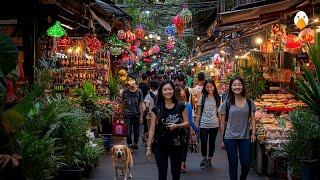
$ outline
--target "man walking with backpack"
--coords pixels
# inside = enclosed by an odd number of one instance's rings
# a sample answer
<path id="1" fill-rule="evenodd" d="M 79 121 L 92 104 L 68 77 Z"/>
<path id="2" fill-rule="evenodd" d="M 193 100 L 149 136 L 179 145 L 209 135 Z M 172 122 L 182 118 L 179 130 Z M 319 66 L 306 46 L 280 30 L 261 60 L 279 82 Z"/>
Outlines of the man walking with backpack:
<path id="1" fill-rule="evenodd" d="M 147 111 L 148 112 L 147 117 L 147 127 L 149 130 L 150 124 L 150 114 L 152 110 L 155 106 L 157 102 L 157 97 L 159 85 L 159 82 L 155 80 L 152 80 L 150 83 L 150 90 L 148 94 L 146 96 L 144 100 Z M 147 138 L 147 133 L 146 136 Z"/>

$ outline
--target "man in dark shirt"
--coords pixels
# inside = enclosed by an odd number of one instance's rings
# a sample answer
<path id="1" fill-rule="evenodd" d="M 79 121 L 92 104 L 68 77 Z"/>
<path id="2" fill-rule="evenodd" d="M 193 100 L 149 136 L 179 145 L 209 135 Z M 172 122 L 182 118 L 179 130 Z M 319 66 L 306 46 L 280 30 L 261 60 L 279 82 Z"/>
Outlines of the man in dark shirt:
<path id="1" fill-rule="evenodd" d="M 142 81 L 143 82 L 139 83 L 139 87 L 141 90 L 143 94 L 143 98 L 145 98 L 145 97 L 148 93 L 150 88 L 148 82 L 148 77 L 146 73 L 143 73 L 142 76 Z"/>
<path id="2" fill-rule="evenodd" d="M 125 121 L 128 126 L 128 132 L 127 143 L 129 147 L 136 151 L 138 149 L 139 131 L 140 123 L 143 123 L 143 95 L 140 89 L 137 87 L 136 82 L 133 78 L 128 81 L 128 88 L 123 91 L 122 97 L 122 101 L 123 113 Z M 132 144 L 132 130 L 134 134 L 134 144 Z"/>

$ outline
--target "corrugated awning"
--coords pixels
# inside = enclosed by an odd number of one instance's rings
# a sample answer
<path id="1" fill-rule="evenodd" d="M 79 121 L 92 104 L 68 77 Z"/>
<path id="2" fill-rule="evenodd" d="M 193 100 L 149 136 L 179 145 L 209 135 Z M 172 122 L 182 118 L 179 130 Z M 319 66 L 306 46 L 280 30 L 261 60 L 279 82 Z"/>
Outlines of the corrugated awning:
<path id="1" fill-rule="evenodd" d="M 123 17 L 127 19 L 131 19 L 131 17 L 125 12 L 115 5 L 114 4 L 106 3 L 100 0 L 95 0 L 95 3 L 91 4 L 92 9 L 99 12 L 100 14 L 111 17 L 114 16 L 119 17 Z"/>
<path id="2" fill-rule="evenodd" d="M 292 10 L 292 11 L 296 10 L 295 7 L 301 3 L 302 3 L 306 0 L 285 0 L 283 1 L 271 4 L 264 5 L 262 6 L 245 9 L 237 10 L 221 13 L 219 13 L 219 24 L 218 22 L 219 27 L 233 25 L 251 21 L 255 21 L 263 19 L 275 19 L 279 17 L 282 13 Z"/>

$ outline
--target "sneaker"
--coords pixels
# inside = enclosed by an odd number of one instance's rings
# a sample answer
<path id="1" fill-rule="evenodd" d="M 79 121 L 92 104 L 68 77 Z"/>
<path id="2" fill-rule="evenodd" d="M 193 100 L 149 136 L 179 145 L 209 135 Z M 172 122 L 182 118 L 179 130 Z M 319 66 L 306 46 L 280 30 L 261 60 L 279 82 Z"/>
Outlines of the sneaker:
<path id="1" fill-rule="evenodd" d="M 212 163 L 211 160 L 207 160 L 206 168 L 207 167 L 212 167 Z"/>
<path id="2" fill-rule="evenodd" d="M 205 159 L 204 158 L 200 164 L 201 169 L 204 169 L 205 168 L 207 164 L 207 160 Z"/>

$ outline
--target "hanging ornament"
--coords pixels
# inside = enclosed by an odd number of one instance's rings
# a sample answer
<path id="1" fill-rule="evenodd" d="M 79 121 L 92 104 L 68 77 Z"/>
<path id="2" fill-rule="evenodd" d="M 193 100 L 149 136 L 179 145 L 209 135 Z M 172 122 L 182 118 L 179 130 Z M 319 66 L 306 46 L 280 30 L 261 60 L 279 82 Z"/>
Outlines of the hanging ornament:
<path id="1" fill-rule="evenodd" d="M 130 49 L 133 53 L 136 53 L 138 48 L 137 46 L 133 45 L 132 46 L 131 44 Z"/>
<path id="2" fill-rule="evenodd" d="M 185 24 L 191 22 L 192 18 L 192 12 L 187 8 L 183 8 L 181 12 L 180 11 L 179 15 L 182 19 Z"/>
<path id="3" fill-rule="evenodd" d="M 299 37 L 295 36 L 291 34 L 289 34 L 288 36 L 287 34 L 286 44 L 286 48 L 289 49 L 295 49 L 300 48 L 301 45 L 299 41 Z"/>
<path id="4" fill-rule="evenodd" d="M 177 34 L 180 36 L 182 36 L 184 32 L 184 24 L 179 24 L 181 25 L 177 25 L 176 28 Z"/>
<path id="5" fill-rule="evenodd" d="M 159 45 L 155 45 L 152 47 L 152 51 L 155 53 L 159 53 L 160 52 L 160 48 Z"/>
<path id="6" fill-rule="evenodd" d="M 110 47 L 111 55 L 116 56 L 120 55 L 123 51 L 124 50 L 120 47 Z"/>
<path id="7" fill-rule="evenodd" d="M 141 27 L 137 27 L 135 30 L 135 35 L 137 39 L 143 39 L 145 35 L 144 29 Z"/>
<path id="8" fill-rule="evenodd" d="M 139 48 L 137 48 L 137 55 L 140 59 L 143 55 L 143 53 L 141 49 Z"/>
<path id="9" fill-rule="evenodd" d="M 273 50 L 273 45 L 270 40 L 268 40 L 264 42 L 261 47 L 262 48 L 262 52 L 265 54 L 271 53 Z"/>
<path id="10" fill-rule="evenodd" d="M 120 40 L 125 39 L 125 37 L 126 35 L 124 30 L 118 30 L 117 35 L 118 39 L 122 39 Z"/>
<path id="11" fill-rule="evenodd" d="M 184 25 L 184 23 L 182 19 L 179 15 L 177 15 L 173 17 L 172 20 L 172 24 L 174 24 L 177 28 L 177 26 Z"/>
<path id="12" fill-rule="evenodd" d="M 59 38 L 65 35 L 66 33 L 65 29 L 62 27 L 60 22 L 58 21 L 56 21 L 54 25 L 49 28 L 48 27 L 47 34 L 48 36 L 56 38 Z"/>
<path id="13" fill-rule="evenodd" d="M 108 42 L 109 44 L 115 46 L 124 46 L 124 44 L 120 39 L 119 41 L 118 37 L 113 34 L 109 37 Z"/>
<path id="14" fill-rule="evenodd" d="M 57 46 L 60 47 L 65 47 L 70 45 L 71 44 L 71 40 L 70 39 L 68 36 L 64 36 L 64 37 L 58 39 L 57 42 Z"/>
<path id="15" fill-rule="evenodd" d="M 301 31 L 304 28 L 308 25 L 309 21 L 307 14 L 303 11 L 299 11 L 294 18 L 294 23 Z"/>
<path id="16" fill-rule="evenodd" d="M 134 40 L 134 45 L 138 47 L 139 47 L 141 43 L 140 40 L 136 40 L 135 42 Z"/>
<path id="17" fill-rule="evenodd" d="M 129 57 L 129 59 L 135 63 L 137 63 L 139 59 L 138 56 L 134 55 L 135 54 L 130 54 Z"/>
<path id="18" fill-rule="evenodd" d="M 87 34 L 85 38 L 87 49 L 88 47 L 89 52 L 95 53 L 99 51 L 101 47 L 101 42 L 97 39 L 96 34 L 92 35 L 91 34 Z"/>
<path id="19" fill-rule="evenodd" d="M 168 50 L 172 50 L 174 48 L 174 44 L 170 41 L 168 41 L 166 45 L 166 47 Z"/>
<path id="20" fill-rule="evenodd" d="M 124 51 L 121 55 L 122 62 L 123 61 L 128 61 L 129 60 L 129 56 L 127 52 Z"/>
<path id="21" fill-rule="evenodd" d="M 150 63 L 151 63 L 152 60 L 149 58 L 145 58 L 144 57 L 143 62 Z"/>
<path id="22" fill-rule="evenodd" d="M 129 30 L 125 33 L 125 39 L 128 43 L 133 42 L 136 38 L 135 34 L 133 33 Z"/>
<path id="23" fill-rule="evenodd" d="M 167 26 L 165 29 L 165 34 L 169 35 L 173 35 L 176 34 L 176 27 L 172 25 L 171 26 Z"/>
<path id="24" fill-rule="evenodd" d="M 143 52 L 142 55 L 142 57 L 148 57 L 149 56 L 149 52 Z"/>
<path id="25" fill-rule="evenodd" d="M 299 37 L 302 42 L 302 43 L 306 44 L 311 43 L 309 44 L 314 44 L 314 39 L 315 31 L 313 29 L 309 28 L 307 28 L 303 29 L 299 34 Z"/>

